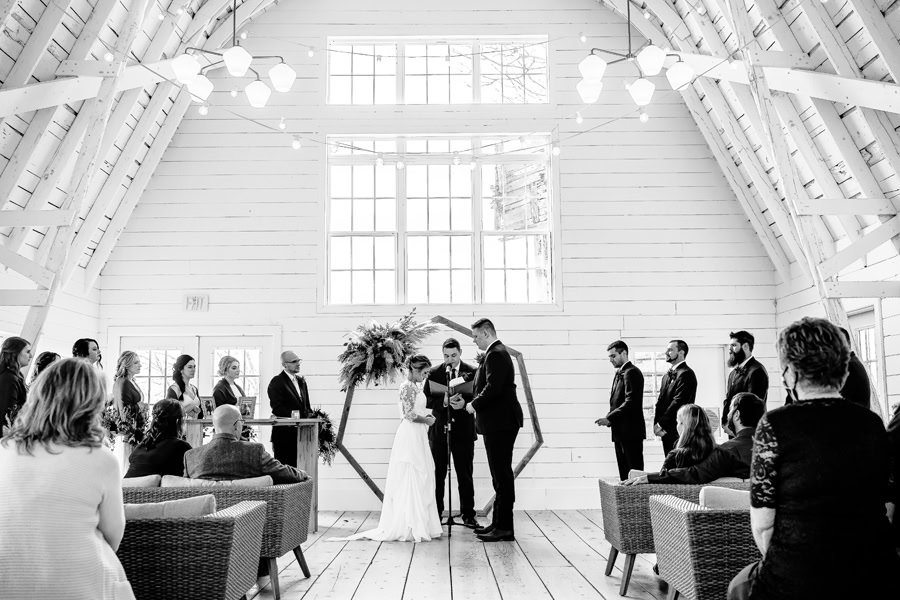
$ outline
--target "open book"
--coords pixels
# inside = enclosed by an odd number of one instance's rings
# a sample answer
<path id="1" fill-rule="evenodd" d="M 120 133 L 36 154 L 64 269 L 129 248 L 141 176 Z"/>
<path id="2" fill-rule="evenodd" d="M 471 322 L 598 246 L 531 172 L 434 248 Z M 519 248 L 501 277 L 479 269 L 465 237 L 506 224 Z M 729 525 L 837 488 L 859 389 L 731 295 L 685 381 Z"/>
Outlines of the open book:
<path id="1" fill-rule="evenodd" d="M 465 381 L 461 376 L 449 382 L 452 384 L 450 388 L 453 394 L 463 393 L 464 394 L 472 394 L 474 387 L 474 380 L 469 381 Z M 429 387 L 432 395 L 443 395 L 448 392 L 448 386 L 433 381 L 429 381 Z"/>

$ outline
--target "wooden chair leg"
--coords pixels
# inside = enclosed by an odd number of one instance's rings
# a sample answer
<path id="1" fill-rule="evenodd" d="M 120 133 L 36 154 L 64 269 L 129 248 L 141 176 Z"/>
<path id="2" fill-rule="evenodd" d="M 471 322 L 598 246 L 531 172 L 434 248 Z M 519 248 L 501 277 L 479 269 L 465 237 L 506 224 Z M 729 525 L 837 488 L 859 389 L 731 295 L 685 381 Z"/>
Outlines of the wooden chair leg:
<path id="1" fill-rule="evenodd" d="M 636 554 L 627 554 L 623 568 L 623 574 L 620 589 L 620 596 L 624 596 L 627 592 L 636 556 Z"/>
<path id="2" fill-rule="evenodd" d="M 611 575 L 619 552 L 616 548 L 611 548 L 606 567 L 605 574 L 607 576 Z"/>
<path id="3" fill-rule="evenodd" d="M 276 558 L 267 558 L 268 567 L 270 580 L 272 587 L 275 600 L 280 600 L 280 594 L 277 562 Z"/>
<path id="4" fill-rule="evenodd" d="M 669 589 L 667 596 L 667 600 L 675 600 L 679 597 L 679 593 L 677 590 L 670 586 Z"/>
<path id="5" fill-rule="evenodd" d="M 309 578 L 311 575 L 304 555 L 300 546 L 297 546 L 293 551 L 300 567 L 305 577 L 305 578 Z"/>

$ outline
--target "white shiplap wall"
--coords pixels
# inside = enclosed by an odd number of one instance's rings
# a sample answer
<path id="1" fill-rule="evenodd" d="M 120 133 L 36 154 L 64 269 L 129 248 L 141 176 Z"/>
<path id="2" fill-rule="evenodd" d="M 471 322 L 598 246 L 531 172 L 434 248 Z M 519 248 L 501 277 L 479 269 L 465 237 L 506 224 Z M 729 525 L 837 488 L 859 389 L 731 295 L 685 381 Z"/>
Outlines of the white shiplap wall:
<path id="1" fill-rule="evenodd" d="M 251 25 L 246 45 L 252 53 L 283 54 L 300 75 L 292 93 L 274 96 L 268 108 L 254 111 L 218 80 L 208 117 L 189 111 L 99 280 L 101 328 L 182 327 L 186 334 L 199 325 L 239 334 L 247 326 L 281 326 L 284 345 L 300 350 L 315 402 L 339 418 L 343 395 L 336 388 L 337 357 L 346 332 L 367 319 L 397 319 L 407 308 L 391 307 L 352 315 L 321 310 L 326 152 L 313 143 L 293 152 L 288 134 L 267 131 L 233 116 L 231 110 L 274 124 L 284 115 L 291 132 L 322 139 L 328 134 L 429 132 L 475 133 L 549 131 L 558 125 L 561 138 L 634 110 L 623 83 L 633 75 L 626 66 L 610 67 L 601 101 L 585 110 L 582 126 L 567 116 L 578 110 L 576 65 L 588 49 L 577 40 L 580 31 L 590 36 L 590 43 L 623 50 L 625 23 L 590 0 L 537 1 L 463 0 L 438 7 L 406 0 L 331 2 L 282 2 Z M 596 478 L 615 475 L 616 465 L 607 429 L 599 431 L 592 421 L 606 412 L 611 369 L 604 356 L 607 343 L 621 336 L 637 351 L 660 351 L 671 337 L 683 337 L 695 346 L 724 345 L 731 329 L 746 328 L 757 334 L 760 356 L 773 369 L 775 275 L 771 265 L 679 96 L 659 76 L 649 124 L 630 117 L 567 141 L 558 160 L 562 290 L 561 307 L 553 310 L 498 310 L 492 314 L 503 340 L 525 354 L 546 444 L 519 478 L 518 495 L 521 508 L 597 506 Z M 424 35 L 545 34 L 551 39 L 551 105 L 469 108 L 465 107 L 326 107 L 323 46 L 330 35 L 403 35 L 413 32 Z M 346 442 L 377 480 L 383 478 L 396 421 L 395 390 L 358 391 Z M 341 457 L 331 469 L 322 469 L 321 506 L 329 508 L 377 507 L 377 502 Z M 185 313 L 181 307 L 185 292 L 209 293 L 209 313 Z M 420 305 L 422 317 L 440 314 L 469 325 L 479 308 L 436 310 Z M 476 466 L 478 503 L 488 498 L 490 482 L 481 451 Z M 648 467 L 662 460 L 658 441 L 647 442 Z M 525 426 L 517 456 L 531 443 L 530 429 Z M 440 335 L 428 352 L 438 359 Z M 309 60 L 304 43 L 320 50 Z M 703 404 L 716 405 L 720 398 L 703 398 Z"/>

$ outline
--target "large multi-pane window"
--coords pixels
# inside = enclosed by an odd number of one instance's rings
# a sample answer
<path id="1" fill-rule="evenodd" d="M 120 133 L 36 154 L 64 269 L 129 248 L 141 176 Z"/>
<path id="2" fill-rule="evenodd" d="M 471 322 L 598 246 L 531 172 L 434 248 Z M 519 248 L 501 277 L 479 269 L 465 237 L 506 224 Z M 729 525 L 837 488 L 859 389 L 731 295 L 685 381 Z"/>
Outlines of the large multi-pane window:
<path id="1" fill-rule="evenodd" d="M 549 139 L 545 134 L 505 138 L 414 136 L 383 138 L 328 138 L 336 152 L 329 155 L 328 279 L 330 304 L 381 304 L 404 303 L 457 304 L 486 303 L 548 303 L 552 301 L 552 214 Z"/>
<path id="2" fill-rule="evenodd" d="M 548 102 L 547 36 L 474 39 L 393 38 L 389 39 L 331 38 L 328 45 L 329 88 L 329 104 L 519 104 Z"/>

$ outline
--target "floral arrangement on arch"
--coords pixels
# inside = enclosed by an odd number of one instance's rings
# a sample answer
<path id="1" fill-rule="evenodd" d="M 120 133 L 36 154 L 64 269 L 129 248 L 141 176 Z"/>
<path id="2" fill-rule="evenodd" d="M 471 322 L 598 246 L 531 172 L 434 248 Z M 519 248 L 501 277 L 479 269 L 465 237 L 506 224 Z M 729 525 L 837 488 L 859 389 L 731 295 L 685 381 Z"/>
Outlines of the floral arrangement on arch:
<path id="1" fill-rule="evenodd" d="M 361 383 L 378 385 L 393 382 L 401 371 L 406 360 L 417 352 L 421 342 L 438 330 L 438 326 L 432 323 L 416 323 L 414 308 L 409 313 L 397 321 L 385 324 L 374 321 L 359 326 L 349 334 L 350 340 L 344 343 L 345 348 L 338 358 L 341 364 L 339 379 L 342 392 Z"/>
<path id="2" fill-rule="evenodd" d="M 318 435 L 319 449 L 319 454 L 324 464 L 331 466 L 338 449 L 336 435 L 333 424 L 329 415 L 320 408 L 315 408 L 309 417 L 320 419 Z"/>

